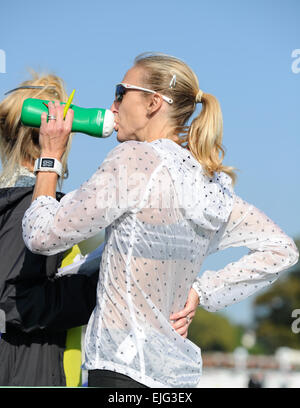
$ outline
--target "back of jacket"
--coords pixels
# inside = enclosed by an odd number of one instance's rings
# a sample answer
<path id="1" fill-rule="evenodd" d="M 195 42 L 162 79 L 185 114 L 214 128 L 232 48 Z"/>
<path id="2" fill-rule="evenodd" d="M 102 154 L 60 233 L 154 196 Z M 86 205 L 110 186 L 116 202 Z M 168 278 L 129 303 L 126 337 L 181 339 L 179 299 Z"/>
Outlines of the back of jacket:
<path id="1" fill-rule="evenodd" d="M 12 187 L 0 189 L 0 308 L 5 314 L 7 327 L 12 326 L 26 332 L 39 329 L 64 330 L 81 325 L 86 324 L 95 305 L 95 295 L 98 276 L 97 269 L 91 278 L 83 275 L 66 276 L 55 280 L 55 274 L 61 263 L 63 257 L 62 253 L 48 257 L 31 253 L 25 246 L 22 236 L 22 220 L 24 213 L 31 203 L 33 187 Z M 62 193 L 57 193 L 58 200 L 62 197 Z"/>

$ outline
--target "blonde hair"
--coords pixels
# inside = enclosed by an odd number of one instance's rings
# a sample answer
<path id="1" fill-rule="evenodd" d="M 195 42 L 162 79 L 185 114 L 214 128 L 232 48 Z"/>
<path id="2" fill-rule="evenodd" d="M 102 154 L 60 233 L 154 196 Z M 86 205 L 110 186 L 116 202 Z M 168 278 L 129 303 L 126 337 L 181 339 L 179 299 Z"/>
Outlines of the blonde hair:
<path id="1" fill-rule="evenodd" d="M 172 133 L 177 135 L 177 143 L 189 149 L 195 158 L 199 161 L 208 177 L 213 177 L 214 172 L 224 172 L 229 175 L 235 184 L 236 179 L 236 175 L 233 167 L 223 165 L 222 163 L 225 153 L 222 145 L 223 127 L 223 122 L 221 109 L 218 101 L 214 96 L 203 92 L 199 89 L 199 85 L 197 77 L 190 67 L 182 61 L 175 57 L 163 54 L 144 53 L 136 57 L 134 62 L 136 67 L 141 67 L 144 71 L 144 75 L 143 79 L 145 87 L 149 88 L 173 99 L 173 103 L 169 106 L 170 118 L 172 129 Z M 197 103 L 202 102 L 202 109 L 199 115 L 195 117 L 190 126 L 186 124 L 195 111 Z"/>
<path id="2" fill-rule="evenodd" d="M 12 92 L 4 99 L 0 103 L 0 156 L 2 164 L 2 171 L 0 174 L 0 179 L 8 179 L 12 177 L 17 167 L 26 163 L 33 165 L 35 160 L 40 156 L 39 135 L 39 129 L 23 126 L 20 121 L 23 102 L 26 98 L 35 98 L 47 100 L 66 102 L 68 97 L 64 84 L 61 78 L 53 74 L 39 74 L 31 70 L 32 79 L 27 81 L 22 82 L 19 86 L 43 86 L 43 89 L 20 89 Z M 72 135 L 70 136 L 67 148 L 62 158 L 63 172 L 63 179 L 67 178 L 68 174 L 67 163 L 67 159 L 71 144 Z M 61 186 L 62 180 L 59 181 Z"/>

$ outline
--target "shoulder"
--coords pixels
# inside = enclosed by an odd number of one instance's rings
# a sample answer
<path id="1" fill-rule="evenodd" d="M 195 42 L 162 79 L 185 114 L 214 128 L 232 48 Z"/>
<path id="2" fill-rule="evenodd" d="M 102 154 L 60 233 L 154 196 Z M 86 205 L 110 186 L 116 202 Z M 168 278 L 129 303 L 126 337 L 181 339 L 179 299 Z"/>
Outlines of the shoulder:
<path id="1" fill-rule="evenodd" d="M 152 143 L 129 140 L 131 141 L 126 141 L 119 144 L 110 152 L 118 152 L 120 155 L 123 151 L 123 154 L 131 153 L 131 152 L 135 154 L 148 152 L 149 153 L 153 152 L 154 154 L 156 151 L 154 147 L 150 144 Z"/>
<path id="2" fill-rule="evenodd" d="M 117 161 L 121 164 L 130 164 L 143 162 L 144 164 L 147 163 L 154 167 L 158 165 L 160 161 L 160 157 L 158 153 L 154 147 L 149 143 L 145 142 L 131 141 L 125 141 L 116 146 L 108 155 L 106 159 L 111 160 Z"/>

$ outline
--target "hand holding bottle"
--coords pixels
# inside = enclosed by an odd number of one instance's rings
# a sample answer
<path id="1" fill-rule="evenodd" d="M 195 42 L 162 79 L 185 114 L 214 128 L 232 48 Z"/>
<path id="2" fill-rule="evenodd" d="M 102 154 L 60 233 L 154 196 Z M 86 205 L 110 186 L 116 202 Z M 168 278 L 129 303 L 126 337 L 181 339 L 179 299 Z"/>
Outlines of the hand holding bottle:
<path id="1" fill-rule="evenodd" d="M 63 154 L 67 146 L 68 139 L 71 133 L 74 114 L 74 110 L 70 109 L 66 112 L 66 117 L 64 120 L 64 106 L 57 101 L 55 103 L 51 102 L 48 103 L 49 114 L 43 112 L 41 115 L 41 124 L 40 129 L 39 142 L 41 149 L 41 157 L 49 157 L 58 159 L 60 161 Z"/>

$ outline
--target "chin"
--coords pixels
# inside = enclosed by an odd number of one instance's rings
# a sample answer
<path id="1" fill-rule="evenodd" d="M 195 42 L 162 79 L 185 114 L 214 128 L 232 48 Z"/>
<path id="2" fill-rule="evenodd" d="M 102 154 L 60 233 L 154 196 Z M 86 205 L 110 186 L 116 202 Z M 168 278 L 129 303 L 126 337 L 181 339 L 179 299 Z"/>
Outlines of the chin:
<path id="1" fill-rule="evenodd" d="M 118 132 L 117 135 L 117 140 L 120 142 L 124 142 L 126 139 L 123 137 L 121 136 L 123 135 Z"/>
<path id="2" fill-rule="evenodd" d="M 139 140 L 136 136 L 135 134 L 131 134 L 128 132 L 122 132 L 122 130 L 118 130 L 117 135 L 117 140 L 120 142 L 130 141 L 135 140 Z"/>
<path id="3" fill-rule="evenodd" d="M 132 138 L 131 138 L 127 135 L 126 134 L 122 134 L 122 132 L 118 131 L 117 136 L 117 140 L 120 142 L 124 142 L 130 140 L 132 140 Z"/>

